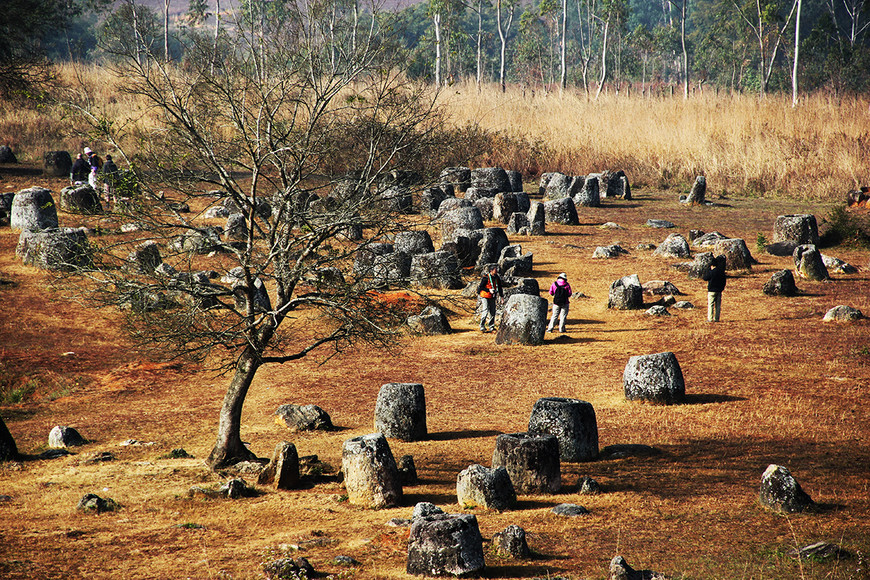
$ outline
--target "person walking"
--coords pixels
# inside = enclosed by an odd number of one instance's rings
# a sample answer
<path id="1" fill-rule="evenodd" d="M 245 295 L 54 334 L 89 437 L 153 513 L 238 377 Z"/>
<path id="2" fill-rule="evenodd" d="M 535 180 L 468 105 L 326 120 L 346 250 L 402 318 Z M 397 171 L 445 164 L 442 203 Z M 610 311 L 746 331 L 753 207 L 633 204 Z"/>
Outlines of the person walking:
<path id="1" fill-rule="evenodd" d="M 88 161 L 84 159 L 83 154 L 79 153 L 71 168 L 70 180 L 71 184 L 83 183 L 88 180 L 89 165 Z"/>
<path id="2" fill-rule="evenodd" d="M 88 147 L 85 147 L 84 152 L 88 159 L 90 170 L 88 177 L 89 184 L 97 191 L 98 183 L 97 177 L 103 164 L 102 160 L 93 150 Z"/>
<path id="3" fill-rule="evenodd" d="M 552 332 L 558 318 L 559 323 L 559 332 L 564 334 L 566 321 L 569 309 L 569 303 L 572 292 L 571 287 L 567 280 L 567 276 L 564 272 L 559 274 L 556 280 L 551 286 L 548 293 L 553 296 L 552 314 L 547 328 L 547 332 Z"/>
<path id="4" fill-rule="evenodd" d="M 708 311 L 707 318 L 708 322 L 719 322 L 720 318 L 722 293 L 726 285 L 726 275 L 725 271 L 726 263 L 725 255 L 721 255 L 714 258 L 713 263 L 702 274 L 702 280 L 707 281 L 708 299 Z"/>
<path id="5" fill-rule="evenodd" d="M 496 307 L 496 302 L 497 298 L 503 298 L 502 281 L 498 274 L 498 270 L 497 265 L 493 265 L 489 270 L 485 271 L 478 286 L 478 293 L 482 302 L 484 307 L 481 313 L 480 324 L 480 332 L 491 332 L 495 330 Z M 487 331 L 486 324 L 488 318 L 489 323 L 489 327 Z"/>
<path id="6" fill-rule="evenodd" d="M 114 204 L 115 200 L 115 179 L 119 171 L 118 167 L 114 162 L 111 155 L 107 153 L 106 160 L 101 169 L 100 176 L 104 189 L 107 204 Z"/>

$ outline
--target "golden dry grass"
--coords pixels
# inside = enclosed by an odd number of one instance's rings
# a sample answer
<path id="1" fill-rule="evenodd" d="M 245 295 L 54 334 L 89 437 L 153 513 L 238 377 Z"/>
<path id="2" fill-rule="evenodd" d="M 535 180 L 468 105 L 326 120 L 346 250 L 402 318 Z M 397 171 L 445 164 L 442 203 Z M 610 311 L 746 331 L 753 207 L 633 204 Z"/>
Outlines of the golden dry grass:
<path id="1" fill-rule="evenodd" d="M 535 276 L 544 287 L 562 270 L 587 298 L 573 301 L 567 335 L 550 335 L 541 348 L 496 346 L 491 335 L 478 334 L 467 310 L 451 314 L 452 336 L 410 338 L 399 355 L 367 350 L 350 352 L 320 367 L 317 357 L 260 371 L 245 405 L 243 436 L 258 455 L 267 457 L 278 441 L 292 440 L 302 455 L 314 454 L 338 468 L 343 440 L 372 430 L 376 394 L 384 382 L 422 382 L 426 388 L 429 440 L 412 443 L 390 441 L 394 455 L 413 454 L 422 482 L 407 488 L 404 507 L 374 511 L 346 504 L 338 482 L 235 501 L 187 499 L 189 487 L 220 480 L 201 464 L 211 447 L 226 380 L 197 368 L 149 361 L 127 344 L 114 314 L 89 312 L 45 290 L 43 273 L 21 265 L 12 254 L 18 236 L 0 230 L 0 277 L 18 285 L 0 285 L 0 362 L 19 373 L 49 369 L 60 376 L 88 378 L 80 389 L 55 401 L 41 399 L 0 409 L 22 453 L 42 451 L 52 425 L 73 425 L 93 442 L 70 458 L 4 464 L 0 469 L 0 492 L 12 498 L 0 504 L 0 575 L 9 578 L 258 578 L 264 552 L 295 544 L 320 572 L 339 573 L 331 558 L 345 553 L 361 561 L 352 578 L 404 578 L 406 530 L 384 526 L 391 517 L 408 517 L 415 501 L 431 501 L 452 512 L 462 511 L 455 498 L 456 474 L 473 462 L 489 465 L 497 433 L 524 431 L 533 403 L 542 396 L 578 397 L 595 405 L 601 445 L 643 443 L 663 450 L 660 456 L 563 465 L 564 494 L 521 497 L 518 509 L 502 513 L 476 512 L 485 539 L 512 523 L 526 528 L 535 558 L 513 562 L 488 552 L 486 578 L 604 578 L 611 557 L 622 553 L 632 565 L 687 578 L 867 578 L 865 555 L 870 547 L 870 409 L 866 403 L 870 378 L 869 323 L 823 324 L 820 317 L 832 306 L 846 303 L 870 314 L 870 283 L 866 252 L 842 247 L 825 250 L 862 268 L 858 275 L 836 275 L 831 283 L 798 282 L 804 294 L 793 299 L 766 297 L 759 289 L 775 270 L 791 267 L 790 260 L 754 253 L 760 265 L 729 280 L 719 325 L 704 322 L 705 287 L 670 268 L 671 261 L 634 248 L 639 242 L 660 242 L 669 232 L 644 227 L 647 217 L 671 219 L 682 233 L 695 227 L 753 240 L 759 231 L 769 238 L 776 214 L 811 212 L 823 217 L 829 208 L 810 202 L 750 198 L 720 199 L 730 207 L 695 208 L 678 205 L 674 194 L 638 187 L 634 201 L 610 201 L 601 208 L 582 210 L 580 227 L 549 227 L 547 236 L 513 239 L 535 254 Z M 686 376 L 688 403 L 665 407 L 625 402 L 621 374 L 630 355 L 673 350 Z M 698 308 L 663 319 L 605 309 L 609 282 L 630 273 L 674 282 Z M 785 464 L 822 508 L 819 513 L 784 517 L 761 509 L 756 500 L 762 471 L 771 463 Z M 288 402 L 318 404 L 330 413 L 340 432 L 292 434 L 272 420 L 274 409 Z M 789 548 L 822 540 L 841 543 L 857 557 L 839 562 L 798 564 L 786 555 Z M 85 492 L 113 498 L 124 508 L 98 516 L 75 513 L 74 505 Z M 578 519 L 554 518 L 549 509 L 561 502 L 583 503 L 592 514 Z M 594 246 L 620 242 L 632 253 L 616 260 L 591 260 Z M 574 485 L 582 474 L 594 477 L 606 490 L 599 496 L 579 496 Z M 116 454 L 116 461 L 89 465 L 82 461 L 88 453 L 107 450 Z M 160 459 L 177 446 L 187 449 L 196 459 Z M 154 446 L 120 447 L 130 437 Z M 61 214 L 62 224 L 77 225 L 82 218 Z M 608 220 L 624 226 L 620 231 L 597 227 Z M 41 181 L 57 193 L 63 180 Z M 24 187 L 26 178 L 7 178 L 7 183 Z"/>
<path id="2" fill-rule="evenodd" d="M 688 190 L 696 175 L 706 175 L 710 191 L 784 195 L 789 197 L 839 201 L 848 190 L 870 183 L 870 101 L 863 97 L 836 102 L 824 96 L 808 96 L 795 109 L 785 96 L 770 96 L 760 100 L 756 96 L 703 94 L 685 101 L 681 97 L 665 98 L 603 94 L 597 101 L 588 99 L 582 92 L 534 93 L 513 88 L 503 95 L 496 86 L 487 86 L 479 93 L 472 83 L 445 89 L 442 99 L 456 122 L 472 121 L 484 128 L 539 145 L 537 153 L 518 147 L 491 148 L 483 157 L 486 162 L 500 166 L 583 175 L 608 169 L 623 169 L 632 181 L 659 188 L 673 186 Z"/>

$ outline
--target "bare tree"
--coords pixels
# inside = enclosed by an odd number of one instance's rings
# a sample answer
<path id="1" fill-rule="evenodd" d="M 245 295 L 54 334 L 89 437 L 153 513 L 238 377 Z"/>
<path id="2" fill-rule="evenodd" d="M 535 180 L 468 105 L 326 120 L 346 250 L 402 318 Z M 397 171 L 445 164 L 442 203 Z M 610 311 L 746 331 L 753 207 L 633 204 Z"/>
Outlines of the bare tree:
<path id="1" fill-rule="evenodd" d="M 289 0 L 271 9 L 265 28 L 254 32 L 239 12 L 219 36 L 216 49 L 212 39 L 191 34 L 184 68 L 168 65 L 148 51 L 143 59 L 130 44 L 116 46 L 115 70 L 142 109 L 131 112 L 136 123 L 125 125 L 75 103 L 101 137 L 122 149 L 134 175 L 119 185 L 118 219 L 139 224 L 137 233 L 105 236 L 95 243 L 94 268 L 75 272 L 74 279 L 92 305 L 122 307 L 135 338 L 171 354 L 202 359 L 231 375 L 219 417 L 216 442 L 207 462 L 215 469 L 255 457 L 241 439 L 242 406 L 258 370 L 263 364 L 291 362 L 313 354 L 325 357 L 361 342 L 385 347 L 395 343 L 397 325 L 406 315 L 371 289 L 374 279 L 387 288 L 406 281 L 379 270 L 370 248 L 390 234 L 408 229 L 404 195 L 382 185 L 405 175 L 399 168 L 426 173 L 436 162 L 441 126 L 431 90 L 397 72 L 397 51 L 372 18 L 368 29 L 356 30 L 354 20 L 342 11 L 335 20 L 327 5 Z M 233 228 L 223 233 L 201 224 L 199 213 L 185 214 L 182 202 L 201 212 L 207 206 L 222 206 L 236 214 Z M 158 185 L 185 195 L 179 200 L 155 191 Z"/>
<path id="2" fill-rule="evenodd" d="M 495 0 L 496 8 L 496 20 L 500 41 L 500 59 L 499 80 L 502 92 L 506 92 L 506 82 L 505 75 L 507 38 L 510 32 L 514 16 L 515 4 L 514 0 Z M 502 16 L 503 4 L 505 4 L 508 11 L 507 21 L 505 23 Z"/>
<path id="3" fill-rule="evenodd" d="M 731 0 L 736 10 L 755 35 L 759 48 L 759 58 L 760 92 L 763 97 L 766 93 L 767 89 L 785 32 L 788 27 L 797 5 L 797 0 L 793 1 L 792 8 L 782 26 L 778 27 L 771 17 L 771 13 L 766 5 L 762 5 L 761 0 L 755 0 L 756 10 L 754 22 L 745 12 L 735 0 Z"/>
<path id="4" fill-rule="evenodd" d="M 793 107 L 797 106 L 798 100 L 798 81 L 799 59 L 800 33 L 800 28 L 802 8 L 802 0 L 797 0 L 795 22 L 795 35 L 794 58 L 792 74 L 792 105 Z"/>

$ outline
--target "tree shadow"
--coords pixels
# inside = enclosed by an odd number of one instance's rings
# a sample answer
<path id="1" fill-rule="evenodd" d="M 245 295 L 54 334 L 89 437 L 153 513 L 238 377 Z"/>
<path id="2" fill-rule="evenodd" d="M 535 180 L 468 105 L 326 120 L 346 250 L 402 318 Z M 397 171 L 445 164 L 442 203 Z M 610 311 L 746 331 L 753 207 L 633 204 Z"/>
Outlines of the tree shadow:
<path id="1" fill-rule="evenodd" d="M 611 342 L 609 341 L 603 341 L 599 339 L 588 337 L 572 337 L 565 334 L 557 335 L 550 339 L 544 341 L 545 343 L 552 344 L 584 344 L 602 342 Z"/>
<path id="2" fill-rule="evenodd" d="M 686 394 L 684 404 L 691 405 L 696 405 L 718 403 L 735 402 L 748 400 L 746 398 L 712 393 L 704 393 L 700 394 Z"/>
<path id="3" fill-rule="evenodd" d="M 414 507 L 417 503 L 426 502 L 441 506 L 455 504 L 457 499 L 455 494 L 439 493 L 403 493 L 402 506 L 407 506 Z"/>
<path id="4" fill-rule="evenodd" d="M 494 437 L 503 433 L 502 431 L 488 430 L 463 430 L 461 431 L 448 431 L 432 433 L 428 433 L 428 440 L 437 441 L 444 441 L 464 439 Z"/>
<path id="5" fill-rule="evenodd" d="M 510 564 L 506 565 L 497 565 L 493 566 L 488 564 L 480 577 L 487 578 L 510 578 L 551 577 L 554 571 L 562 571 L 558 569 L 554 570 L 551 566 L 537 565 Z"/>
<path id="6" fill-rule="evenodd" d="M 42 168 L 16 164 L 7 164 L 0 167 L 0 174 L 3 174 L 13 176 L 40 176 L 44 174 Z"/>

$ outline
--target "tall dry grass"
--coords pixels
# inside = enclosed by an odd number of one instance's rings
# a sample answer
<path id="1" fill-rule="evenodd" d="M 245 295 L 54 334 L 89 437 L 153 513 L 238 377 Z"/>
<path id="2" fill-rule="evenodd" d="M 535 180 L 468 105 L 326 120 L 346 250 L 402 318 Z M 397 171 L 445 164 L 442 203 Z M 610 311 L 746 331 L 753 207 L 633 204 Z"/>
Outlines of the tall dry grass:
<path id="1" fill-rule="evenodd" d="M 712 193 L 768 194 L 819 200 L 839 199 L 850 189 L 870 183 L 870 99 L 860 98 L 837 101 L 821 96 L 809 96 L 793 109 L 789 98 L 774 96 L 761 99 L 754 96 L 703 94 L 686 101 L 679 97 L 651 98 L 638 95 L 603 95 L 595 101 L 576 91 L 543 93 L 510 89 L 503 95 L 496 86 L 486 86 L 479 93 L 472 83 L 445 89 L 442 99 L 455 123 L 474 122 L 484 130 L 501 133 L 489 150 L 481 153 L 480 162 L 526 170 L 531 174 L 550 171 L 584 174 L 609 169 L 624 169 L 633 183 L 656 188 L 677 187 L 687 188 L 697 175 L 705 175 Z"/>
<path id="2" fill-rule="evenodd" d="M 471 125 L 483 131 L 468 131 L 454 145 L 457 157 L 468 158 L 473 165 L 497 165 L 522 171 L 531 179 L 548 170 L 581 175 L 606 169 L 623 169 L 634 186 L 687 189 L 697 175 L 706 175 L 710 194 L 770 195 L 829 201 L 840 200 L 847 191 L 870 182 L 870 97 L 835 100 L 822 95 L 805 97 L 794 109 L 789 98 L 705 93 L 692 98 L 602 94 L 596 101 L 579 92 L 532 92 L 513 87 L 503 94 L 496 85 L 485 85 L 479 93 L 474 83 L 459 84 L 444 90 L 439 97 L 451 121 L 462 128 Z M 124 80 L 115 77 L 109 69 L 94 65 L 68 64 L 57 67 L 57 101 L 32 108 L 0 107 L 0 144 L 10 145 L 21 160 L 39 162 L 44 151 L 58 149 L 77 151 L 87 144 L 106 151 L 105 144 L 92 142 L 86 125 L 65 104 L 71 102 L 85 104 L 119 124 L 147 122 L 148 116 L 136 118 L 144 109 L 119 90 Z"/>

